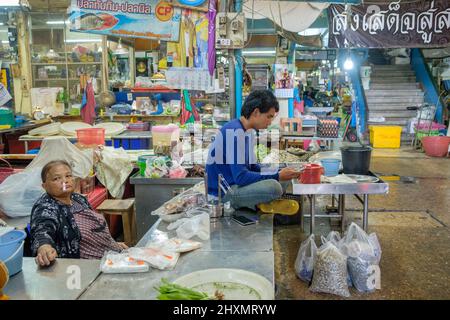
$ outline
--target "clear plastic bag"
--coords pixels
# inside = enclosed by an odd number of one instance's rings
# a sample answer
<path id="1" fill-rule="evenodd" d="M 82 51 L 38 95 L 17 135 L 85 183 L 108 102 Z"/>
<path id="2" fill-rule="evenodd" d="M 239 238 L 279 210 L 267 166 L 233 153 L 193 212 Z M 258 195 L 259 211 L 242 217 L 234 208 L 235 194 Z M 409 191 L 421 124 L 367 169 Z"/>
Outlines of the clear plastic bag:
<path id="1" fill-rule="evenodd" d="M 202 240 L 210 240 L 210 216 L 206 213 L 201 214 L 190 218 L 178 227 L 176 231 L 178 237 L 184 239 L 189 239 L 196 236 Z"/>
<path id="2" fill-rule="evenodd" d="M 148 243 L 146 247 L 164 250 L 173 252 L 182 253 L 188 252 L 191 251 L 198 249 L 202 247 L 202 243 L 200 242 L 184 239 L 176 238 L 172 238 L 161 242 L 152 242 Z"/>
<path id="3" fill-rule="evenodd" d="M 343 239 L 341 237 L 339 232 L 335 231 L 330 231 L 330 233 L 325 237 L 321 236 L 321 240 L 322 244 L 323 245 L 328 242 L 330 242 L 332 243 L 342 252 Z M 347 280 L 347 284 L 350 288 L 352 286 L 352 282 L 351 278 L 350 273 L 348 273 Z"/>
<path id="4" fill-rule="evenodd" d="M 326 237 L 321 236 L 321 240 L 322 244 L 326 244 L 324 243 L 331 241 L 334 245 L 338 247 L 340 240 L 341 242 L 341 237 L 339 232 L 335 231 L 331 231 Z"/>
<path id="5" fill-rule="evenodd" d="M 295 271 L 297 276 L 302 280 L 309 283 L 311 281 L 313 273 L 314 263 L 315 258 L 317 250 L 317 247 L 315 241 L 315 237 L 312 233 L 306 240 L 302 242 L 298 252 L 297 257 L 295 261 Z"/>
<path id="6" fill-rule="evenodd" d="M 3 211 L 8 217 L 12 218 L 26 216 L 30 216 L 33 205 L 44 192 L 42 187 L 41 174 L 42 167 L 36 167 L 31 169 L 14 174 L 6 178 L 0 185 L 0 211 Z"/>
<path id="7" fill-rule="evenodd" d="M 163 270 L 172 270 L 175 266 L 179 258 L 180 254 L 175 252 L 161 249 L 153 248 L 140 248 L 134 247 L 127 250 L 130 257 L 131 257 L 137 260 L 141 260 L 147 262 L 151 266 L 158 269 Z"/>
<path id="8" fill-rule="evenodd" d="M 137 260 L 129 256 L 129 255 L 126 251 L 121 253 L 109 251 L 103 257 L 100 263 L 100 270 L 105 273 L 130 273 L 147 272 L 150 266 L 141 260 Z"/>
<path id="9" fill-rule="evenodd" d="M 350 293 L 348 289 L 347 280 L 348 275 L 347 266 L 347 259 L 334 244 L 328 242 L 318 249 L 314 265 L 314 272 L 310 289 L 313 292 L 318 292 L 334 294 L 344 297 L 349 297 Z"/>
<path id="10" fill-rule="evenodd" d="M 343 250 L 348 257 L 348 268 L 352 281 L 354 287 L 361 292 L 372 292 L 379 287 L 379 279 L 376 278 L 380 276 L 378 267 L 381 257 L 381 247 L 375 233 L 373 233 L 369 236 L 364 230 L 354 223 L 352 223 L 344 239 Z"/>

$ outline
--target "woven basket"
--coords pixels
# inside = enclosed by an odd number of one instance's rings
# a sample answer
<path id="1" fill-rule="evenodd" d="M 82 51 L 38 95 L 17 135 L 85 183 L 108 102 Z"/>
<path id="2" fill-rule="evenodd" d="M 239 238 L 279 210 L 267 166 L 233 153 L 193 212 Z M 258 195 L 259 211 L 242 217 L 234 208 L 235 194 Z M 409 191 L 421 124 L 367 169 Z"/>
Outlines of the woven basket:
<path id="1" fill-rule="evenodd" d="M 0 158 L 1 161 L 5 162 L 8 166 L 9 167 L 0 167 L 0 184 L 9 176 L 15 173 L 15 171 L 12 167 L 9 162 L 4 159 Z"/>

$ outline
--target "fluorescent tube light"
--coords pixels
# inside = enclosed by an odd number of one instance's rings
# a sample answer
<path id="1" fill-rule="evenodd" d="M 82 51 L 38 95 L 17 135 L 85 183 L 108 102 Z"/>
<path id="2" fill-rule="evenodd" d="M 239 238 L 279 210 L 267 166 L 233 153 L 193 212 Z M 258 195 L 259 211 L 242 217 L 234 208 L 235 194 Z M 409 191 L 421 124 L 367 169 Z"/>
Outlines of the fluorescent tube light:
<path id="1" fill-rule="evenodd" d="M 69 20 L 65 21 L 46 21 L 46 24 L 51 25 L 60 25 L 65 24 L 63 23 L 69 24 Z"/>
<path id="2" fill-rule="evenodd" d="M 251 55 L 260 56 L 275 55 L 276 53 L 276 51 L 274 50 L 259 50 L 261 51 L 255 50 L 243 50 L 242 53 L 244 55 Z"/>
<path id="3" fill-rule="evenodd" d="M 64 41 L 67 43 L 76 43 L 80 42 L 81 43 L 92 42 L 96 43 L 94 42 L 102 42 L 102 40 L 100 39 L 68 39 Z"/>
<path id="4" fill-rule="evenodd" d="M 0 7 L 14 7 L 19 6 L 21 5 L 21 1 L 19 0 L 2 0 L 0 3 Z"/>

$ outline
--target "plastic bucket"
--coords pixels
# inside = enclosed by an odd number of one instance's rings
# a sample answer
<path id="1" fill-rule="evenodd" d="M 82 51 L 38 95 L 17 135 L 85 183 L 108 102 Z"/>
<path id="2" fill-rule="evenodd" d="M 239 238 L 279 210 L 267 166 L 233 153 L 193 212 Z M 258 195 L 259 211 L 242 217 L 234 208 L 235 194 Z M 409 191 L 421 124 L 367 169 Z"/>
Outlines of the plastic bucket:
<path id="1" fill-rule="evenodd" d="M 141 176 L 145 176 L 146 165 L 146 161 L 149 159 L 155 158 L 157 156 L 153 155 L 142 155 L 138 157 L 138 161 L 137 161 L 140 173 Z"/>
<path id="2" fill-rule="evenodd" d="M 369 173 L 371 154 L 372 148 L 368 146 L 349 146 L 345 147 L 341 147 L 342 160 L 343 168 L 343 172 L 347 174 L 353 174 L 366 175 Z"/>
<path id="3" fill-rule="evenodd" d="M 10 276 L 14 275 L 22 270 L 23 254 L 24 240 L 26 237 L 26 232 L 19 230 L 14 230 L 0 236 L 0 260 L 4 261 L 4 262 L 8 269 Z"/>
<path id="4" fill-rule="evenodd" d="M 434 157 L 443 157 L 447 156 L 450 142 L 450 137 L 446 136 L 427 136 L 422 138 L 422 142 L 426 155 Z"/>
<path id="5" fill-rule="evenodd" d="M 323 167 L 317 164 L 307 164 L 303 169 L 301 174 L 299 178 L 299 181 L 304 184 L 317 184 L 321 183 L 321 182 L 320 178 L 324 171 Z"/>
<path id="6" fill-rule="evenodd" d="M 321 163 L 324 169 L 324 175 L 327 176 L 335 176 L 339 174 L 339 170 L 341 161 L 340 159 L 323 159 L 322 158 Z"/>
<path id="7" fill-rule="evenodd" d="M 78 143 L 79 143 L 86 146 L 97 145 L 105 145 L 105 129 L 103 128 L 87 128 L 83 129 L 78 129 L 76 130 Z"/>

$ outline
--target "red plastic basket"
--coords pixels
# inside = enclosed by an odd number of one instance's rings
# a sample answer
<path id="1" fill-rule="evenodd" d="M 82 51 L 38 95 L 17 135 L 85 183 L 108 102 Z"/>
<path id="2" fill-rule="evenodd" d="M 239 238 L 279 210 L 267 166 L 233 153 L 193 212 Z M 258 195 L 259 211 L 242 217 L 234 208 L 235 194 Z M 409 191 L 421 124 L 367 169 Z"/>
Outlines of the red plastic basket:
<path id="1" fill-rule="evenodd" d="M 104 145 L 105 143 L 105 129 L 103 128 L 87 128 L 85 129 L 78 129 L 76 130 L 78 143 L 79 143 L 86 146 L 97 145 Z"/>
<path id="2" fill-rule="evenodd" d="M 15 169 L 11 166 L 9 162 L 4 159 L 0 158 L 1 161 L 5 162 L 8 166 L 9 167 L 0 167 L 0 183 L 1 183 L 9 176 L 15 173 L 16 173 Z"/>

